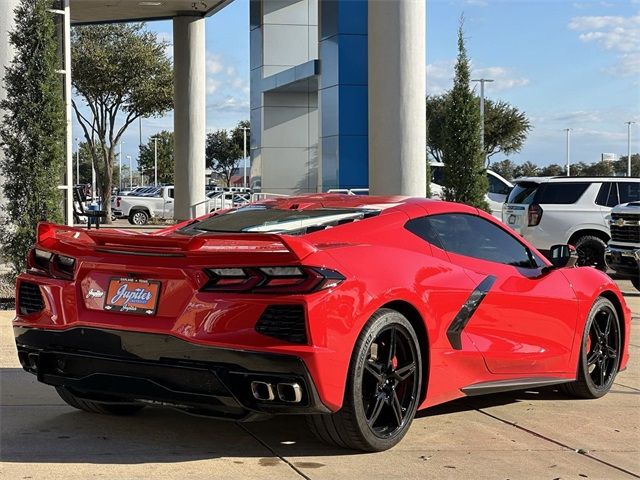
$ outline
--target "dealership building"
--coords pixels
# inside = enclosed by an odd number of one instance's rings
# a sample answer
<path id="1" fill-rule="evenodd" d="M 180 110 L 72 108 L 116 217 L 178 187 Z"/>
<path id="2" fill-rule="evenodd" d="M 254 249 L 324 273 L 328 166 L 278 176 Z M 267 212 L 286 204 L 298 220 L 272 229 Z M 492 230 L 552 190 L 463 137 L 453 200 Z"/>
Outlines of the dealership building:
<path id="1" fill-rule="evenodd" d="M 375 194 L 425 195 L 425 0 L 250 0 L 250 15 L 247 21 L 250 39 L 251 183 L 257 191 L 287 194 L 321 192 L 331 189 L 368 188 Z M 205 17 L 214 15 L 234 0 L 177 0 L 151 1 L 123 0 L 63 0 L 51 15 L 60 15 L 68 37 L 69 25 L 78 24 L 166 19 L 173 19 L 175 103 L 174 122 L 176 171 L 175 206 L 176 218 L 185 219 L 201 214 L 205 177 L 205 112 L 206 106 Z M 13 26 L 12 12 L 19 0 L 3 0 L 3 11 L 0 17 L 0 68 L 10 63 L 12 56 L 7 33 Z M 71 166 L 71 132 L 68 133 L 67 155 Z M 65 74 L 68 101 L 70 80 L 67 68 Z M 62 38 L 62 47 L 68 51 L 68 43 Z M 73 175 L 68 167 L 69 185 Z"/>

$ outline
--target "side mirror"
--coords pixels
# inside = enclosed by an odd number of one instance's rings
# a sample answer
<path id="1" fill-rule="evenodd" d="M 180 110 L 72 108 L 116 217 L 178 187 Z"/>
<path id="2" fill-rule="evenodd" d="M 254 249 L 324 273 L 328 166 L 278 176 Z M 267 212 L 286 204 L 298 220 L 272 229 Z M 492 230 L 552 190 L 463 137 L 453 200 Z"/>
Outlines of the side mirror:
<path id="1" fill-rule="evenodd" d="M 576 265 L 578 258 L 578 253 L 574 246 L 566 244 L 559 244 L 551 246 L 550 251 L 549 260 L 555 268 L 570 268 Z"/>

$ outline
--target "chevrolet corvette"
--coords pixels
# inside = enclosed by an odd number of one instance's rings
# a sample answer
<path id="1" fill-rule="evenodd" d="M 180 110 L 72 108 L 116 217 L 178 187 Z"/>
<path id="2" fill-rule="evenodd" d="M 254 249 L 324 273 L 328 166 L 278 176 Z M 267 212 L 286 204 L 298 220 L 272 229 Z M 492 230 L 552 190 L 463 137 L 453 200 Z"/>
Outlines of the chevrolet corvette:
<path id="1" fill-rule="evenodd" d="M 568 395 L 595 399 L 607 393 L 628 360 L 630 311 L 616 285 L 607 275 L 591 267 L 575 267 L 576 254 L 568 245 L 553 246 L 550 261 L 517 234 L 487 214 L 469 206 L 425 199 L 325 194 L 273 199 L 208 215 L 149 234 L 114 229 L 90 230 L 40 223 L 37 240 L 28 257 L 28 270 L 17 279 L 17 314 L 13 324 L 19 359 L 24 369 L 55 389 L 70 406 L 93 413 L 130 415 L 149 405 L 173 407 L 190 413 L 240 421 L 256 420 L 278 414 L 305 414 L 311 431 L 320 439 L 350 449 L 381 451 L 396 445 L 408 431 L 417 410 L 466 396 L 556 385 Z"/>

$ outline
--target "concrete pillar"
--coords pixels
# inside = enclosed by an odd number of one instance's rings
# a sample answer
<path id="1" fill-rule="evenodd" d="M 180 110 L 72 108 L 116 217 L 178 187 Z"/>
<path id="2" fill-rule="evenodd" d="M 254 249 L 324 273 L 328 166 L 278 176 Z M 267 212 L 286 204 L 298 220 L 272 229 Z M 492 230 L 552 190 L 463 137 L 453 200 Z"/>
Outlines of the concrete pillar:
<path id="1" fill-rule="evenodd" d="M 368 7 L 369 135 L 369 185 L 371 194 L 397 194 L 424 197 L 426 192 L 426 153 L 425 86 L 426 74 L 425 35 L 426 31 L 425 0 L 395 0 L 391 1 L 369 1 Z"/>
<path id="2" fill-rule="evenodd" d="M 185 220 L 205 213 L 205 204 L 199 204 L 205 200 L 205 141 L 206 101 L 205 40 L 205 19 L 198 16 L 178 16 L 173 19 L 174 71 L 174 95 L 175 175 L 175 194 L 174 217 L 178 220 Z"/>
<path id="3" fill-rule="evenodd" d="M 0 102 L 6 98 L 6 90 L 4 86 L 4 82 L 5 68 L 11 65 L 14 54 L 14 48 L 9 42 L 9 33 L 14 29 L 15 23 L 14 11 L 20 2 L 17 0 L 4 0 L 2 7 L 2 14 L 0 14 Z M 0 207 L 4 206 L 5 202 L 5 198 L 2 189 L 4 181 L 3 176 L 0 174 Z M 0 149 L 0 162 L 5 157 L 2 149 Z M 4 114 L 0 109 L 0 122 Z"/>

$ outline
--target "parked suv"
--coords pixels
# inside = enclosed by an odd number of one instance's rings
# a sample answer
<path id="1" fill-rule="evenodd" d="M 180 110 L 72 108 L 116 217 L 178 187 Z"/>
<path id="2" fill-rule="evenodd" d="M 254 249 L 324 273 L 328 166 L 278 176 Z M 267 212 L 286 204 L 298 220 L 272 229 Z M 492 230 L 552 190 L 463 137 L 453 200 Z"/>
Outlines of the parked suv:
<path id="1" fill-rule="evenodd" d="M 605 248 L 611 237 L 608 219 L 612 207 L 622 203 L 640 200 L 640 178 L 612 177 L 528 177 L 516 179 L 515 185 L 503 207 L 502 217 L 503 222 L 521 234 L 542 252 L 547 253 L 554 244 L 570 244 L 576 247 L 579 257 L 578 264 L 594 266 L 602 270 L 606 269 L 605 256 Z"/>
<path id="2" fill-rule="evenodd" d="M 640 290 L 640 202 L 633 202 L 616 206 L 611 210 L 611 217 L 609 221 L 611 232 L 611 239 L 606 250 L 606 262 L 609 268 L 615 271 L 621 277 L 629 278 L 636 289 Z"/>
<path id="3" fill-rule="evenodd" d="M 513 186 L 510 182 L 492 170 L 487 170 L 486 173 L 489 184 L 489 188 L 485 198 L 491 210 L 492 215 L 499 219 L 501 218 L 502 206 L 506 200 L 509 193 Z M 440 162 L 430 162 L 431 180 L 430 186 L 431 192 L 431 198 L 443 199 L 444 171 L 444 163 Z"/>

